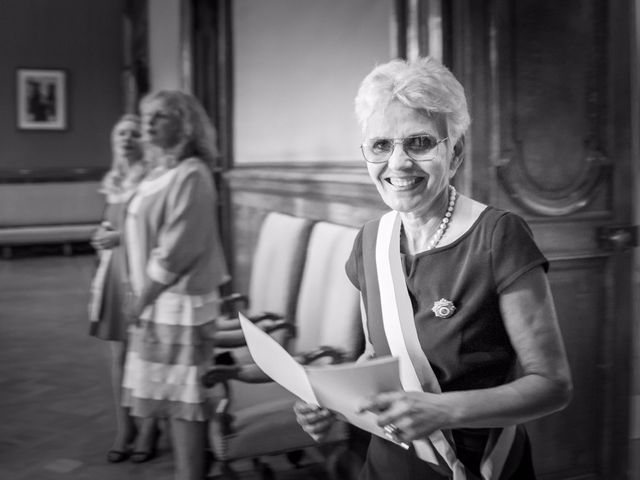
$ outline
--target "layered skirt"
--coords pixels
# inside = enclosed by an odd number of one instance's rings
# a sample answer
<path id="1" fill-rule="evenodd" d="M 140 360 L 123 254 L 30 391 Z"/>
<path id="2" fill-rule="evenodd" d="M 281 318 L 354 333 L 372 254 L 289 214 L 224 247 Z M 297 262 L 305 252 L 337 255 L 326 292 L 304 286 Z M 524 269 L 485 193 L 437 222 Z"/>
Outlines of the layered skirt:
<path id="1" fill-rule="evenodd" d="M 142 417 L 165 417 L 193 421 L 206 421 L 211 417 L 216 402 L 201 384 L 200 378 L 211 364 L 214 343 L 213 339 L 215 320 L 219 313 L 219 297 L 217 291 L 201 297 L 165 292 L 158 297 L 155 303 L 144 311 L 139 326 L 131 326 L 129 332 L 129 342 L 123 381 L 123 406 L 131 408 L 131 415 Z"/>

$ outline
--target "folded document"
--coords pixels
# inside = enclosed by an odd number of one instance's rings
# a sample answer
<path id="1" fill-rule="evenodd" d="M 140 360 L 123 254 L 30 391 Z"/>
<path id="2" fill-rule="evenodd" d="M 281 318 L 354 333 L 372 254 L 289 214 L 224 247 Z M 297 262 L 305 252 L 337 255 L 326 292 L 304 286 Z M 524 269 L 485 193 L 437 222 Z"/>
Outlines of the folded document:
<path id="1" fill-rule="evenodd" d="M 276 341 L 240 313 L 239 317 L 248 348 L 255 363 L 273 380 L 307 403 L 321 406 L 341 414 L 349 423 L 388 440 L 383 429 L 376 424 L 376 415 L 370 412 L 356 413 L 359 406 L 369 397 L 378 393 L 402 390 L 399 375 L 398 359 L 394 357 L 385 357 L 365 362 L 323 366 L 302 366 Z"/>

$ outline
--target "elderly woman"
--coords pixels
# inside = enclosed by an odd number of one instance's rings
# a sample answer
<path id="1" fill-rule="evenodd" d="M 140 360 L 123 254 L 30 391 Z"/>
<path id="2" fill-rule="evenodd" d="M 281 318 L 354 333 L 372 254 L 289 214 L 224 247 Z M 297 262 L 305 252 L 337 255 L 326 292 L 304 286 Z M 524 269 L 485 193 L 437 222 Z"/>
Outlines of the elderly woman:
<path id="1" fill-rule="evenodd" d="M 366 349 L 362 359 L 388 355 L 399 356 L 402 391 L 382 393 L 362 403 L 362 411 L 373 412 L 389 438 L 372 437 L 361 479 L 442 479 L 525 480 L 535 478 L 528 439 L 520 424 L 557 411 L 568 405 L 572 389 L 569 369 L 546 274 L 548 262 L 534 243 L 530 229 L 518 215 L 487 206 L 457 192 L 451 182 L 463 159 L 464 135 L 470 121 L 463 88 L 447 68 L 429 57 L 410 62 L 395 60 L 374 69 L 362 82 L 355 104 L 364 135 L 362 151 L 372 181 L 391 212 L 364 226 L 357 238 L 345 270 L 363 296 Z M 332 413 L 300 403 L 295 406 L 298 420 L 306 431 L 317 438 L 326 432 L 334 419 Z"/>
<path id="2" fill-rule="evenodd" d="M 213 344 L 211 340 L 215 321 L 219 313 L 219 287 L 229 279 L 217 225 L 216 193 L 210 168 L 215 160 L 215 132 L 204 110 L 194 97 L 179 91 L 160 91 L 144 98 L 141 103 L 144 141 L 149 172 L 138 188 L 128 206 L 125 232 L 130 278 L 133 296 L 131 317 L 133 321 L 124 379 L 124 405 L 131 408 L 131 414 L 140 417 L 164 417 L 170 420 L 176 466 L 176 478 L 180 480 L 201 480 L 204 476 L 204 463 L 206 422 L 211 416 L 211 404 L 199 379 L 210 362 Z M 152 456 L 154 445 L 146 445 L 146 452 Z"/>

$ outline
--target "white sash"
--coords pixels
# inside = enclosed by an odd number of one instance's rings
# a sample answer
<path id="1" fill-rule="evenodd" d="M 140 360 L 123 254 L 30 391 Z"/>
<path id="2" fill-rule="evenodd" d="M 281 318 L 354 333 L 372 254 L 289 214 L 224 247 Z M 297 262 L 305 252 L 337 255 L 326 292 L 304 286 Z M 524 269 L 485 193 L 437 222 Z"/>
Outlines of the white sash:
<path id="1" fill-rule="evenodd" d="M 376 265 L 384 329 L 392 355 L 399 358 L 401 382 L 405 391 L 424 391 L 416 367 L 419 369 L 428 391 L 436 393 L 442 392 L 437 379 L 424 353 L 417 343 L 417 331 L 414 339 L 404 337 L 401 321 L 414 318 L 412 306 L 406 286 L 406 282 L 400 254 L 400 234 L 401 222 L 398 212 L 389 212 L 382 217 L 379 223 L 376 244 Z M 413 444 L 419 458 L 427 462 L 439 464 L 433 448 L 443 457 L 453 474 L 453 480 L 466 480 L 465 468 L 457 458 L 454 449 L 440 430 L 430 435 L 428 439 L 414 440 Z M 491 452 L 483 458 L 481 465 L 482 480 L 498 480 L 515 436 L 515 426 L 503 429 Z M 420 365 L 414 365 L 409 354 L 409 349 L 419 361 Z"/>

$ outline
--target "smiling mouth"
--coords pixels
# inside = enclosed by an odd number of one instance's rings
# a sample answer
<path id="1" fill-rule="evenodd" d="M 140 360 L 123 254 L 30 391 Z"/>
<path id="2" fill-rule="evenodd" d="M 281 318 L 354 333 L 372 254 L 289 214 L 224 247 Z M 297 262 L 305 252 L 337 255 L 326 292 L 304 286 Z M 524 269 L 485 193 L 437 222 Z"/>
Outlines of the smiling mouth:
<path id="1" fill-rule="evenodd" d="M 424 181 L 424 177 L 390 177 L 385 179 L 386 182 L 397 190 L 408 190 L 416 186 Z"/>

